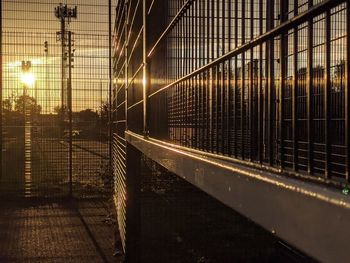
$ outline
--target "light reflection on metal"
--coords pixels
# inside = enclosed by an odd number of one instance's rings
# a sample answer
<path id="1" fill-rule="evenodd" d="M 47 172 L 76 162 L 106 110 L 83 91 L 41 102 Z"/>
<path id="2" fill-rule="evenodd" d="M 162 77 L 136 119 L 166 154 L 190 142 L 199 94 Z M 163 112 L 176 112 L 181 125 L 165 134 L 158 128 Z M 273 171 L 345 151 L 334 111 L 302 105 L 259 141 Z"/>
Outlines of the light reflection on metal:
<path id="1" fill-rule="evenodd" d="M 343 94 L 347 103 L 349 97 L 344 83 L 350 74 L 344 74 L 344 58 L 349 57 L 349 50 L 338 50 L 349 38 L 345 15 L 350 13 L 344 0 L 296 1 L 291 6 L 281 1 L 198 1 L 171 1 L 165 6 L 163 1 L 153 1 L 146 9 L 138 3 L 134 6 L 128 1 L 120 1 L 117 10 L 120 14 L 115 26 L 115 74 L 117 85 L 115 89 L 116 130 L 117 140 L 116 169 L 123 178 L 127 178 L 123 151 L 125 131 L 128 138 L 139 143 L 139 150 L 200 188 L 212 193 L 225 203 L 236 201 L 233 197 L 247 197 L 237 206 L 241 209 L 254 198 L 269 198 L 269 188 L 277 195 L 286 195 L 312 201 L 304 204 L 314 209 L 312 202 L 346 214 L 350 208 L 348 199 L 341 194 L 341 187 L 349 181 L 349 139 L 345 140 L 349 118 L 348 105 L 344 105 Z M 274 224 L 276 219 L 273 208 L 267 207 L 269 222 L 263 225 L 279 235 L 281 231 Z M 284 200 L 277 204 L 287 214 L 285 222 L 300 220 L 296 214 L 288 210 L 289 198 L 284 208 Z M 251 183 L 245 187 L 261 192 L 261 197 L 253 191 L 241 193 L 237 186 L 231 183 L 237 179 Z M 151 138 L 141 142 L 147 126 Z M 317 225 L 319 219 L 315 217 L 313 222 L 303 218 L 311 226 Z M 251 218 L 257 208 L 253 206 L 246 213 Z M 147 30 L 148 22 L 160 30 Z M 268 190 L 256 187 L 255 183 L 269 186 Z M 308 244 L 302 244 L 301 249 L 308 250 L 313 248 Z M 125 185 L 121 184 L 116 187 L 118 191 L 125 190 Z M 146 34 L 141 45 L 140 37 L 142 30 Z M 324 188 L 313 185 L 310 181 L 321 183 Z M 203 172 L 203 167 L 212 167 L 210 171 Z M 143 15 L 129 19 L 138 12 Z M 199 167 L 192 168 L 191 160 Z M 148 148 L 157 148 L 163 155 L 156 151 Z M 146 67 L 150 71 L 146 79 Z M 144 89 L 149 81 L 149 90 Z M 227 188 L 231 196 L 226 195 Z"/>
<path id="2" fill-rule="evenodd" d="M 276 174 L 218 160 L 189 152 L 183 149 L 176 148 L 158 141 L 147 139 L 140 135 L 127 131 L 126 135 L 127 141 L 137 148 L 147 156 L 166 168 L 209 194 L 223 203 L 231 207 L 280 237 L 286 241 L 317 259 L 326 262 L 338 262 L 347 257 L 345 249 L 350 231 L 349 219 L 350 213 L 350 198 L 338 191 L 310 183 L 306 183 L 301 181 Z"/>

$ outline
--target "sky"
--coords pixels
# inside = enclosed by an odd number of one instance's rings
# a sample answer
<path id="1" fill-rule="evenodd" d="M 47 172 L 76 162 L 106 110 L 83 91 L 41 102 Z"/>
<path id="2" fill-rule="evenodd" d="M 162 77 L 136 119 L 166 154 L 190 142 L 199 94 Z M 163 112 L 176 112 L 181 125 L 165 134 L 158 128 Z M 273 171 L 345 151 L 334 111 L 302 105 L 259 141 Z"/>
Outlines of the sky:
<path id="1" fill-rule="evenodd" d="M 23 85 L 20 80 L 21 72 L 21 61 L 32 61 L 31 69 L 36 78 L 36 82 L 29 92 L 31 96 L 35 97 L 43 109 L 43 113 L 52 113 L 54 108 L 61 103 L 61 44 L 57 39 L 57 34 L 60 30 L 60 23 L 54 14 L 54 8 L 58 6 L 61 2 L 52 0 L 3 0 L 3 50 L 4 54 L 3 95 L 4 99 L 23 94 Z M 73 81 L 73 110 L 77 111 L 89 108 L 97 110 L 102 102 L 108 99 L 109 74 L 108 67 L 108 0 L 71 0 L 62 2 L 71 7 L 78 6 L 78 17 L 70 22 L 68 27 L 74 34 L 74 67 L 72 71 Z M 44 41 L 48 41 L 48 54 L 44 52 Z"/>

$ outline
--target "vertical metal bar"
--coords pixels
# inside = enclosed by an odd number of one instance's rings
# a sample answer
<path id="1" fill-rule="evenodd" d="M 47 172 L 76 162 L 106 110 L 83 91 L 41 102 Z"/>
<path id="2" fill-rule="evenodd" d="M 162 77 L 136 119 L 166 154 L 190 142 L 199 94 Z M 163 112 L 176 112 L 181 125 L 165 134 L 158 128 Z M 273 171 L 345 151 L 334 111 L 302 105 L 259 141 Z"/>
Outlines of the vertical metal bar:
<path id="1" fill-rule="evenodd" d="M 193 146 L 191 147 L 198 148 L 198 139 L 199 135 L 198 130 L 198 114 L 199 110 L 198 99 L 199 92 L 198 85 L 198 75 L 192 78 L 193 87 L 192 85 L 192 88 L 193 99 L 194 101 L 192 104 L 192 129 L 194 130 L 193 137 Z M 193 51 L 192 58 L 193 61 L 192 66 L 192 71 L 198 67 L 197 65 L 198 61 L 198 48 L 197 41 L 198 37 L 197 35 L 198 31 L 197 30 L 198 26 L 197 19 L 197 6 L 198 2 L 197 1 L 192 5 L 191 12 L 191 23 L 192 27 L 191 30 L 194 37 L 192 41 L 192 45 L 191 47 Z"/>
<path id="2" fill-rule="evenodd" d="M 330 24 L 330 10 L 327 10 L 326 15 L 326 43 L 325 41 L 326 47 L 326 72 L 325 76 L 326 90 L 324 94 L 325 110 L 325 144 L 325 177 L 329 179 L 330 173 L 330 154 L 329 135 L 330 113 L 330 84 L 331 86 L 330 79 L 330 58 L 331 60 L 330 51 L 330 29 L 331 31 Z"/>
<path id="3" fill-rule="evenodd" d="M 124 4 L 125 6 L 125 46 L 124 44 L 125 52 L 125 64 L 124 68 L 125 72 L 124 71 L 125 77 L 124 75 L 125 81 L 125 85 L 124 83 L 125 89 L 125 97 L 124 95 L 125 103 L 125 130 L 128 130 L 128 47 L 129 43 L 128 34 L 128 24 L 129 26 L 128 20 L 129 4 L 128 0 L 126 0 Z"/>
<path id="4" fill-rule="evenodd" d="M 235 56 L 234 59 L 234 81 L 233 100 L 234 106 L 233 104 L 234 114 L 233 112 L 234 119 L 233 123 L 234 127 L 233 126 L 234 134 L 234 155 L 237 159 L 237 111 L 237 86 L 238 82 L 237 77 L 238 70 L 237 69 L 237 56 Z M 234 35 L 235 47 L 237 47 L 238 43 L 238 1 L 236 0 L 234 3 L 234 14 L 235 22 Z"/>
<path id="5" fill-rule="evenodd" d="M 254 107 L 253 103 L 254 99 L 254 64 L 253 66 L 254 61 L 253 56 L 254 58 L 254 48 L 250 48 L 250 70 L 249 79 L 250 77 L 249 86 L 249 115 L 248 113 L 249 118 L 249 122 L 250 144 L 250 155 L 249 157 L 252 162 L 255 157 L 255 141 L 254 139 L 256 135 L 256 131 L 253 131 L 254 127 L 255 117 L 253 113 Z M 250 3 L 250 39 L 253 39 L 254 31 L 254 7 L 253 0 L 251 0 Z"/>
<path id="6" fill-rule="evenodd" d="M 248 89 L 248 114 L 249 124 L 248 122 L 250 138 L 249 153 L 249 157 L 250 161 L 253 161 L 253 149 L 254 145 L 253 136 L 254 136 L 252 131 L 253 127 L 253 49 L 250 49 L 250 58 L 248 72 L 249 73 L 248 76 L 249 80 L 248 81 L 249 88 Z"/>
<path id="7" fill-rule="evenodd" d="M 232 74 L 231 70 L 232 70 L 231 64 L 233 58 L 232 58 L 228 61 L 227 68 L 227 92 L 226 96 L 227 106 L 226 110 L 227 114 L 227 128 L 226 126 L 227 132 L 227 155 L 230 156 L 232 155 L 231 140 L 232 139 L 230 133 L 230 131 L 232 131 L 231 111 L 233 103 L 232 99 L 232 95 L 231 80 Z M 227 30 L 228 36 L 228 41 L 227 45 L 228 47 L 228 51 L 231 50 L 231 40 L 232 14 L 232 1 L 228 1 L 228 32 Z"/>
<path id="8" fill-rule="evenodd" d="M 140 195 L 141 161 L 141 152 L 136 149 L 135 147 L 128 143 L 127 142 L 126 149 L 126 187 L 127 197 L 125 201 L 126 203 L 126 236 L 125 257 L 124 262 L 128 263 L 132 263 L 141 262 L 140 254 L 141 248 L 140 236 L 141 232 L 141 218 Z"/>
<path id="9" fill-rule="evenodd" d="M 0 156 L 0 180 L 2 177 L 3 155 L 2 151 L 3 147 L 3 45 L 2 16 L 2 1 L 0 1 L 0 134 L 0 151 L 1 149 Z"/>
<path id="10" fill-rule="evenodd" d="M 213 86 L 214 68 L 212 67 L 209 71 L 210 73 L 208 81 L 210 82 L 209 87 L 209 112 L 210 118 L 209 116 L 210 124 L 209 130 L 210 132 L 210 151 L 213 151 Z M 212 34 L 209 35 L 212 39 L 214 37 L 214 1 L 211 1 L 212 5 L 211 6 L 212 11 L 210 15 L 210 8 L 209 10 L 210 5 L 210 1 L 208 1 L 208 20 L 210 19 L 211 23 L 211 27 L 209 21 L 208 22 L 208 30 L 211 29 L 210 33 Z M 212 42 L 211 47 L 211 51 L 209 48 L 208 57 L 208 63 L 211 59 L 211 55 L 212 57 L 214 54 L 214 46 Z M 211 39 L 208 39 L 208 44 L 210 40 L 211 42 Z"/>
<path id="11" fill-rule="evenodd" d="M 218 65 L 217 67 L 216 65 L 212 67 L 212 94 L 213 92 L 212 99 L 212 109 L 213 125 L 212 123 L 213 134 L 212 139 L 213 137 L 213 152 L 217 152 L 218 148 L 217 146 L 218 144 L 217 136 L 218 128 L 217 101 L 218 96 L 217 95 L 218 89 L 218 85 L 217 81 L 218 77 Z M 212 55 L 211 59 L 214 60 L 217 55 L 217 47 L 215 44 L 216 40 L 215 36 L 215 18 L 216 20 L 215 5 L 217 1 L 218 0 L 212 0 L 212 32 Z"/>
<path id="12" fill-rule="evenodd" d="M 179 41 L 178 32 L 181 25 L 180 24 L 176 27 L 175 28 L 175 47 L 176 45 L 175 54 L 175 78 L 176 80 L 179 76 L 179 48 Z M 178 122 L 179 114 L 179 95 L 180 97 L 179 90 L 179 85 L 176 85 L 175 89 L 176 91 L 176 108 L 175 123 L 176 121 L 175 130 L 175 137 L 177 141 L 178 144 L 179 142 L 180 135 L 179 128 L 179 120 Z"/>
<path id="13" fill-rule="evenodd" d="M 273 129 L 273 118 L 272 114 L 273 112 L 272 108 L 274 103 L 273 102 L 274 78 L 275 80 L 274 71 L 274 39 L 270 39 L 267 43 L 267 51 L 266 49 L 268 68 L 268 84 L 267 89 L 266 96 L 268 96 L 267 100 L 268 104 L 268 129 L 267 127 L 268 135 L 268 148 L 269 164 L 273 166 L 273 142 L 272 138 L 273 134 L 272 135 Z M 267 0 L 267 15 L 268 13 L 267 20 L 267 30 L 271 30 L 273 28 L 274 18 L 274 0 Z"/>
<path id="14" fill-rule="evenodd" d="M 307 28 L 308 33 L 307 52 L 308 52 L 307 59 L 307 75 L 308 73 L 307 82 L 307 104 L 308 138 L 308 173 L 311 174 L 313 173 L 313 126 L 312 99 L 311 99 L 313 95 L 312 92 L 313 70 L 313 54 L 312 50 L 313 44 L 313 19 L 311 18 L 308 22 L 308 30 Z M 309 5 L 308 3 L 309 8 L 311 8 L 313 4 L 313 0 L 309 0 Z"/>
<path id="15" fill-rule="evenodd" d="M 293 157 L 294 155 L 293 162 L 293 169 L 298 172 L 298 140 L 297 136 L 298 128 L 298 120 L 297 122 L 298 114 L 297 107 L 298 85 L 298 74 L 297 70 L 298 62 L 298 27 L 296 27 L 295 29 L 294 27 L 293 44 L 293 55 L 294 59 L 293 60 L 294 65 L 293 66 L 294 71 L 293 74 L 294 75 L 293 82 L 292 102 L 293 106 L 292 105 L 293 111 L 292 110 L 293 119 Z M 298 1 L 294 0 L 294 16 L 297 16 L 298 6 Z"/>
<path id="16" fill-rule="evenodd" d="M 220 95 L 222 91 L 222 88 L 220 79 L 220 70 L 221 66 L 220 64 L 215 67 L 215 76 L 216 74 L 215 81 L 215 102 L 216 104 L 215 109 L 216 129 L 216 135 L 215 139 L 216 143 L 216 153 L 220 153 L 220 145 L 222 138 L 220 138 L 219 134 L 221 130 L 220 129 L 220 122 L 219 107 L 221 106 Z M 216 12 L 216 18 L 215 16 L 217 32 L 216 33 L 216 56 L 213 57 L 213 59 L 220 56 L 220 38 L 219 34 L 220 30 L 219 25 L 220 27 L 219 18 L 219 0 L 216 0 L 216 6 L 215 4 Z"/>
<path id="17" fill-rule="evenodd" d="M 263 139 L 263 129 L 262 125 L 263 121 L 263 109 L 262 96 L 262 92 L 263 86 L 262 88 L 263 68 L 262 70 L 263 62 L 263 56 L 262 52 L 264 44 L 260 44 L 262 45 L 259 45 L 259 53 L 258 57 L 259 61 L 258 86 L 258 141 L 257 145 L 258 157 L 259 162 L 262 163 L 263 159 L 262 157 L 263 143 L 262 145 Z M 261 35 L 263 32 L 263 0 L 259 0 L 259 34 Z"/>
<path id="18" fill-rule="evenodd" d="M 142 8 L 143 16 L 143 82 L 143 133 L 145 137 L 148 137 L 149 133 L 148 126 L 148 114 L 147 110 L 148 96 L 147 98 L 148 90 L 147 92 L 148 87 L 147 82 L 148 84 L 147 71 L 147 11 L 146 0 L 143 0 L 143 10 Z"/>
<path id="19" fill-rule="evenodd" d="M 109 35 L 109 46 L 108 44 L 109 52 L 109 83 L 109 89 L 108 91 L 109 95 L 108 102 L 109 100 L 108 115 L 108 140 L 109 162 L 108 166 L 109 172 L 109 176 L 112 177 L 112 149 L 113 137 L 112 122 L 113 124 L 112 115 L 112 87 L 113 79 L 112 81 L 113 76 L 112 67 L 112 0 L 108 0 L 108 12 L 109 20 L 108 18 L 109 24 L 108 22 L 109 31 L 108 29 Z"/>
<path id="20" fill-rule="evenodd" d="M 245 51 L 241 56 L 242 59 L 241 64 L 241 156 L 243 160 L 245 157 L 245 151 L 244 153 L 245 145 L 245 134 L 244 123 L 245 125 L 244 116 L 245 118 L 244 113 L 245 113 L 244 109 L 244 105 L 245 101 L 244 102 L 245 84 L 245 80 L 244 82 L 245 74 Z M 241 37 L 242 41 L 241 44 L 245 43 L 245 1 L 242 1 L 242 20 Z"/>
<path id="21" fill-rule="evenodd" d="M 189 113 L 190 102 L 189 89 L 189 81 L 188 79 L 184 81 L 184 100 L 183 100 L 185 105 L 184 108 L 185 109 L 183 117 L 184 117 L 184 130 L 185 138 L 184 143 L 185 141 L 185 146 L 190 147 L 189 142 L 189 137 L 190 121 L 189 123 L 190 118 L 188 113 Z M 188 11 L 187 9 L 184 15 L 185 35 L 184 40 L 185 60 L 185 64 L 184 68 L 185 70 L 183 76 L 187 75 L 189 73 L 190 65 L 190 57 L 189 42 L 190 38 L 189 25 L 189 18 Z"/>
<path id="22" fill-rule="evenodd" d="M 73 152 L 72 146 L 73 148 L 72 142 L 73 144 L 72 123 L 72 33 L 70 30 L 68 33 L 68 60 L 69 58 L 68 64 L 69 62 L 68 71 L 68 90 L 67 94 L 68 104 L 68 108 L 69 128 L 69 193 L 71 197 L 73 193 L 72 185 L 73 185 L 72 179 L 73 169 L 73 159 L 72 161 L 73 156 Z"/>
<path id="23" fill-rule="evenodd" d="M 228 73 L 227 76 L 225 71 L 226 63 L 228 62 L 223 62 L 222 65 L 222 75 L 221 79 L 222 83 L 221 100 L 221 139 L 222 147 L 221 152 L 226 155 L 228 151 L 226 146 L 228 141 L 228 134 L 226 131 L 228 130 L 226 126 L 227 122 L 224 121 L 228 119 L 228 109 L 227 107 L 229 99 L 228 92 L 228 88 L 227 81 L 225 81 L 225 75 L 227 79 Z M 225 38 L 226 32 L 226 26 L 225 19 L 226 21 L 225 10 L 225 1 L 222 1 L 222 9 L 221 7 L 222 16 L 221 14 L 222 20 L 222 36 L 221 38 L 223 42 L 222 45 L 222 55 L 225 54 L 226 50 L 226 36 Z"/>
<path id="24" fill-rule="evenodd" d="M 284 169 L 284 157 L 285 153 L 284 146 L 284 95 L 285 88 L 286 72 L 286 62 L 285 55 L 286 57 L 287 39 L 287 31 L 286 34 L 282 33 L 281 35 L 280 48 L 280 62 L 281 74 L 280 81 L 281 89 L 280 87 L 279 107 L 280 123 L 279 121 L 280 153 L 280 165 L 281 169 Z M 280 10 L 280 14 L 281 24 L 286 20 L 286 16 L 288 5 L 288 1 L 281 1 Z"/>
<path id="25" fill-rule="evenodd" d="M 350 125 L 350 95 L 349 97 L 350 87 L 350 5 L 349 0 L 346 5 L 346 60 L 346 76 L 345 97 L 345 143 L 347 151 L 346 154 L 346 179 L 349 183 L 350 179 L 350 131 L 349 133 Z"/>

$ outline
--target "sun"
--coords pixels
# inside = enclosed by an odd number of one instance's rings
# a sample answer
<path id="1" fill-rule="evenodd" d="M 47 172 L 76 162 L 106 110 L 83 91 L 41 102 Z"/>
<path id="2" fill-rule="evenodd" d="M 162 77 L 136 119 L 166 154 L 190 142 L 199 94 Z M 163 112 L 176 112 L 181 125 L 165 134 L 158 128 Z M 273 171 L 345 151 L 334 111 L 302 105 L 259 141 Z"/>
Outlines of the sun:
<path id="1" fill-rule="evenodd" d="M 22 73 L 21 78 L 22 83 L 27 86 L 30 87 L 32 87 L 34 85 L 35 81 L 35 77 L 33 73 L 25 72 L 27 73 Z"/>

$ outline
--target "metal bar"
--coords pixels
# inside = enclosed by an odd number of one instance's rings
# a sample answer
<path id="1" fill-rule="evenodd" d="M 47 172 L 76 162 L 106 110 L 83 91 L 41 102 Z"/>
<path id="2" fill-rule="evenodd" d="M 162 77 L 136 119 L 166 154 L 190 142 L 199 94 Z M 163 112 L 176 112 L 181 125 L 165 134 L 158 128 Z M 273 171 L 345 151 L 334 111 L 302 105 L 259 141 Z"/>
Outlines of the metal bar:
<path id="1" fill-rule="evenodd" d="M 330 190 L 318 185 L 302 182 L 286 177 L 282 177 L 272 173 L 257 172 L 255 169 L 251 169 L 237 165 L 231 165 L 212 158 L 204 158 L 201 154 L 197 155 L 186 151 L 177 149 L 162 143 L 151 140 L 146 140 L 141 136 L 128 132 L 126 136 L 129 143 L 135 146 L 146 155 L 180 177 L 188 181 L 230 207 L 239 212 L 303 251 L 322 262 L 343 262 L 348 256 L 347 250 L 350 231 L 350 201 L 340 193 Z M 290 205 L 294 209 L 286 209 L 286 202 Z M 180 157 L 182 165 L 172 165 L 178 162 Z M 339 216 L 334 217 L 335 209 Z M 259 200 L 259 209 L 257 209 L 257 200 Z M 291 225 L 296 226 L 291 229 Z"/>
<path id="2" fill-rule="evenodd" d="M 108 19 L 109 23 L 108 24 L 109 28 L 108 32 L 109 46 L 108 44 L 109 52 L 108 50 L 109 70 L 109 79 L 108 102 L 109 106 L 108 117 L 108 137 L 109 143 L 108 141 L 109 161 L 108 169 L 109 171 L 109 176 L 111 177 L 113 176 L 112 163 L 112 159 L 113 137 L 113 129 L 112 120 L 113 122 L 112 113 L 112 97 L 113 81 L 112 60 L 112 0 L 108 0 Z"/>
<path id="3" fill-rule="evenodd" d="M 0 1 L 0 134 L 0 151 L 1 149 L 0 156 L 0 179 L 2 178 L 3 174 L 2 169 L 3 171 L 3 150 L 2 152 L 3 146 L 3 33 L 2 14 L 2 1 Z"/>
<path id="4" fill-rule="evenodd" d="M 199 142 L 200 132 L 199 128 L 200 118 L 199 119 L 200 113 L 200 103 L 199 105 L 200 89 L 199 84 L 198 84 L 200 75 L 199 77 L 198 75 L 194 80 L 194 85 L 193 89 L 194 99 L 195 100 L 194 105 L 194 131 L 195 129 L 194 138 L 194 142 L 195 142 L 194 146 L 195 148 L 199 148 Z M 198 34 L 199 25 L 198 20 L 198 12 L 199 8 L 198 7 L 199 3 L 197 0 L 193 6 L 192 17 L 192 33 L 193 33 L 195 37 L 193 42 L 192 43 L 192 50 L 194 50 L 194 62 L 193 66 L 192 71 L 197 68 L 198 68 L 199 53 Z"/>
<path id="5" fill-rule="evenodd" d="M 280 66 L 281 70 L 280 85 L 279 110 L 280 119 L 279 126 L 280 140 L 279 138 L 280 146 L 280 166 L 283 171 L 284 167 L 284 159 L 285 155 L 284 142 L 284 106 L 283 108 L 284 102 L 284 96 L 286 76 L 286 54 L 287 44 L 288 32 L 284 33 L 281 33 L 280 50 Z M 288 5 L 288 1 L 281 1 L 280 10 L 280 16 L 281 22 L 280 20 L 281 25 L 287 18 L 286 16 Z"/>
<path id="6" fill-rule="evenodd" d="M 307 63 L 307 75 L 308 73 L 307 82 L 308 84 L 307 89 L 307 115 L 308 125 L 307 123 L 308 129 L 308 172 L 309 174 L 313 174 L 313 158 L 314 160 L 313 153 L 313 129 L 314 131 L 313 124 L 313 115 L 312 111 L 313 107 L 312 102 L 312 95 L 313 66 L 313 51 L 312 53 L 313 47 L 313 19 L 311 18 L 308 22 L 308 30 L 307 28 L 308 33 L 307 50 L 308 53 L 307 58 L 308 56 Z M 309 2 L 308 7 L 311 8 L 313 4 L 313 0 L 309 0 Z"/>
<path id="7" fill-rule="evenodd" d="M 233 104 L 234 114 L 233 112 L 234 119 L 234 123 L 233 121 L 234 127 L 233 126 L 234 134 L 234 155 L 237 159 L 238 154 L 237 147 L 238 136 L 237 135 L 237 96 L 238 98 L 237 93 L 238 81 L 237 76 L 238 72 L 237 67 L 238 63 L 237 62 L 237 54 L 234 58 L 234 85 L 233 96 L 233 100 L 234 106 Z M 238 1 L 234 1 L 234 15 L 235 23 L 234 34 L 235 48 L 237 48 L 238 44 Z"/>
<path id="8" fill-rule="evenodd" d="M 210 118 L 209 116 L 210 122 L 209 128 L 210 136 L 210 151 L 213 152 L 213 123 L 213 93 L 214 77 L 215 67 L 209 68 L 210 72 L 209 79 L 210 83 L 209 90 L 209 112 Z M 208 1 L 208 29 L 210 28 L 210 38 L 214 38 L 214 1 Z M 211 49 L 209 49 L 208 56 L 208 61 L 212 61 L 211 60 L 214 55 L 214 45 L 212 41 L 211 43 Z M 210 12 L 210 6 L 211 8 L 211 15 Z M 208 38 L 208 42 L 210 41 Z"/>
<path id="9" fill-rule="evenodd" d="M 226 109 L 227 115 L 227 128 L 226 126 L 227 131 L 226 135 L 227 137 L 227 155 L 230 156 L 232 155 L 232 151 L 231 142 L 232 138 L 230 134 L 230 131 L 232 131 L 232 122 L 231 113 L 232 115 L 231 109 L 234 104 L 232 100 L 232 90 L 231 85 L 232 71 L 231 73 L 232 67 L 232 60 L 228 60 L 227 71 L 227 92 L 226 96 L 227 100 L 227 105 Z M 231 40 L 232 34 L 231 36 L 232 18 L 232 1 L 229 1 L 228 4 L 228 52 L 231 48 Z M 226 49 L 225 52 L 223 53 L 226 53 Z"/>
<path id="10" fill-rule="evenodd" d="M 221 152 L 224 154 L 228 153 L 227 152 L 225 148 L 226 142 L 228 137 L 225 131 L 225 125 L 226 127 L 225 121 L 226 117 L 225 113 L 227 113 L 226 102 L 224 98 L 229 99 L 227 92 L 226 94 L 227 89 L 225 79 L 225 66 L 226 62 L 223 62 L 221 68 L 221 85 L 220 83 L 221 89 L 220 96 L 221 112 L 220 116 L 221 120 L 221 135 L 218 136 L 221 140 Z M 226 42 L 225 31 L 226 26 L 225 19 L 226 21 L 225 14 L 225 1 L 222 1 L 221 12 L 222 10 L 222 32 L 221 41 L 223 41 L 222 48 L 222 55 L 226 52 L 225 47 Z M 219 23 L 220 11 L 219 2 L 217 7 L 218 11 L 218 25 Z"/>
<path id="11" fill-rule="evenodd" d="M 268 117 L 267 115 L 268 121 L 268 125 L 267 129 L 268 137 L 268 160 L 271 167 L 273 164 L 273 123 L 274 119 L 273 112 L 273 106 L 274 84 L 275 78 L 274 71 L 275 73 L 274 66 L 274 39 L 272 36 L 267 42 L 268 49 L 266 52 L 267 56 L 267 60 L 268 66 L 267 65 L 268 72 L 268 76 L 267 97 Z M 274 0 L 267 0 L 268 5 L 267 10 L 267 30 L 271 30 L 274 26 Z"/>
<path id="12" fill-rule="evenodd" d="M 245 116 L 244 117 L 245 112 L 244 108 L 245 100 L 244 102 L 245 88 L 245 55 L 244 51 L 241 55 L 241 106 L 241 114 L 240 118 L 241 132 L 241 157 L 244 161 L 245 157 L 245 128 L 244 130 L 245 124 L 245 120 L 244 122 Z M 242 6 L 241 7 L 242 13 L 241 17 L 242 17 L 241 38 L 241 43 L 245 43 L 246 42 L 245 37 L 245 1 L 241 1 Z"/>
<path id="13" fill-rule="evenodd" d="M 345 144 L 347 149 L 346 156 L 346 181 L 349 182 L 350 180 L 350 131 L 349 133 L 350 125 L 350 94 L 349 96 L 350 88 L 350 4 L 348 0 L 346 7 L 346 62 L 346 76 L 345 97 Z"/>
<path id="14" fill-rule="evenodd" d="M 326 15 L 326 43 L 325 41 L 326 47 L 326 63 L 325 67 L 326 72 L 325 76 L 326 90 L 324 94 L 325 108 L 325 113 L 324 111 L 325 117 L 325 154 L 325 177 L 328 178 L 330 177 L 330 169 L 329 165 L 330 157 L 329 133 L 330 113 L 330 84 L 331 86 L 330 79 L 330 51 L 331 53 L 330 46 L 330 12 L 331 11 L 327 10 Z"/>
<path id="15" fill-rule="evenodd" d="M 128 130 L 128 84 L 129 86 L 128 81 L 128 47 L 129 43 L 128 36 L 128 20 L 129 6 L 129 2 L 127 1 L 126 0 L 124 4 L 125 6 L 125 33 L 124 31 L 125 37 L 125 43 L 124 47 L 125 59 L 125 70 L 124 75 L 125 73 L 124 79 L 125 77 L 125 121 L 126 119 L 125 126 L 125 130 Z"/>
<path id="16" fill-rule="evenodd" d="M 298 115 L 297 107 L 298 85 L 298 69 L 297 71 L 298 65 L 298 29 L 297 27 L 293 29 L 293 58 L 294 56 L 293 63 L 293 70 L 294 70 L 293 74 L 294 78 L 293 77 L 292 99 L 292 111 L 293 141 L 293 169 L 298 172 L 298 139 L 297 135 L 298 129 L 298 119 L 297 121 Z M 294 16 L 297 16 L 298 12 L 298 0 L 294 0 Z"/>
<path id="17" fill-rule="evenodd" d="M 287 31 L 295 26 L 307 21 L 310 17 L 314 17 L 346 1 L 347 0 L 324 0 L 306 11 L 296 16 L 282 24 L 277 26 L 252 40 L 247 42 L 232 50 L 228 52 L 224 55 L 218 58 L 213 60 L 202 67 L 186 75 L 167 85 L 153 93 L 148 96 L 152 97 L 165 90 L 172 87 L 177 84 L 198 74 L 205 71 L 222 62 L 241 53 L 270 39 L 282 33 L 283 32 Z"/>
<path id="18" fill-rule="evenodd" d="M 153 53 L 160 43 L 160 42 L 164 40 L 165 38 L 176 24 L 185 13 L 188 8 L 193 2 L 195 0 L 187 0 L 182 6 L 178 12 L 167 27 L 159 38 L 155 43 L 148 53 L 148 57 L 152 56 Z"/>
<path id="19" fill-rule="evenodd" d="M 258 126 L 258 142 L 257 144 L 258 158 L 260 165 L 263 161 L 263 105 L 264 105 L 262 100 L 263 82 L 262 80 L 263 76 L 263 44 L 260 44 L 259 49 L 259 63 L 258 84 L 258 120 L 257 118 Z M 259 0 L 259 35 L 263 34 L 263 0 Z"/>
<path id="20" fill-rule="evenodd" d="M 147 72 L 148 68 L 147 61 L 147 31 L 148 27 L 147 22 L 147 11 L 146 0 L 143 0 L 143 52 L 143 78 L 142 82 L 143 86 L 143 133 L 146 138 L 149 134 L 148 119 L 148 95 L 147 97 L 148 91 L 148 86 L 149 80 Z"/>
<path id="21" fill-rule="evenodd" d="M 250 48 L 250 69 L 249 79 L 250 77 L 249 86 L 249 104 L 248 102 L 249 108 L 249 122 L 250 144 L 250 150 L 249 157 L 252 162 L 255 158 L 255 142 L 254 137 L 255 139 L 256 134 L 253 130 L 255 118 L 255 115 L 253 114 L 254 106 L 253 104 L 254 98 L 254 48 Z M 250 2 L 250 35 L 249 40 L 253 39 L 254 35 L 254 5 L 252 0 Z"/>
<path id="22" fill-rule="evenodd" d="M 141 248 L 140 236 L 141 234 L 141 217 L 140 194 L 141 156 L 141 152 L 139 150 L 129 143 L 127 143 L 126 148 L 126 190 L 127 196 L 126 201 L 126 235 L 125 242 L 126 240 L 125 262 L 132 263 L 140 262 L 141 252 L 140 254 Z"/>

